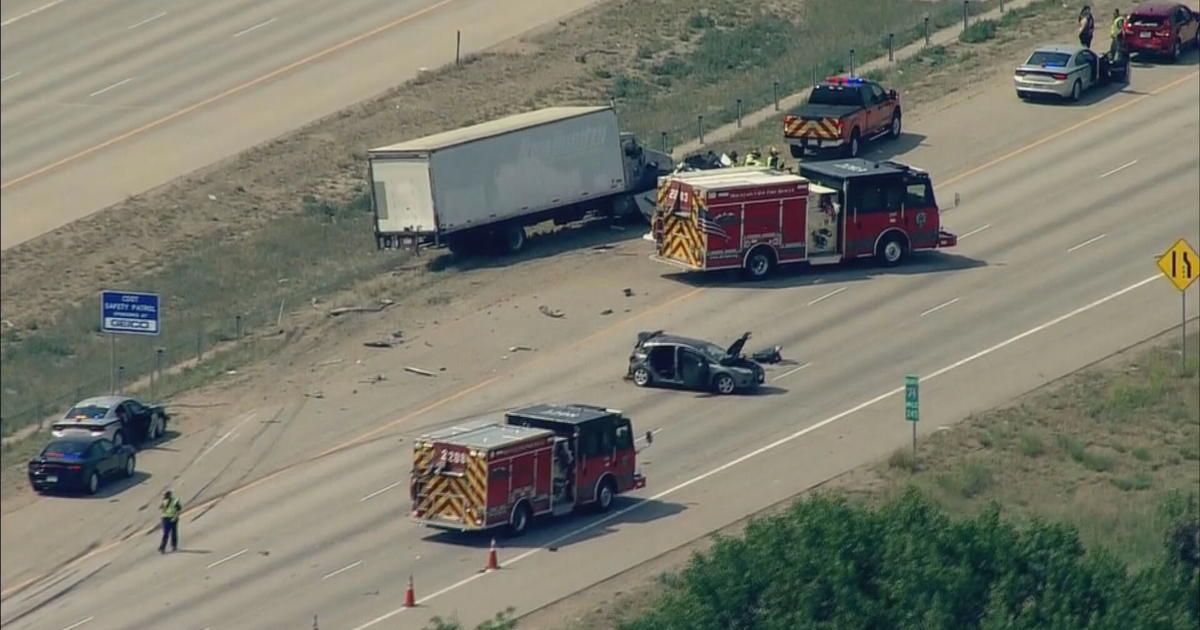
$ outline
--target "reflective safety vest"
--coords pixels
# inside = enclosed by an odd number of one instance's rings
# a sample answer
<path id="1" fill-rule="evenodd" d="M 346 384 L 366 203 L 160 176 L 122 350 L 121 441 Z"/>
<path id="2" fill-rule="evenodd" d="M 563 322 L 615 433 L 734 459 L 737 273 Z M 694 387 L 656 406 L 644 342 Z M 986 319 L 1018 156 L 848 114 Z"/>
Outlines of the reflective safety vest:
<path id="1" fill-rule="evenodd" d="M 774 169 L 781 169 L 782 165 L 782 161 L 780 157 L 775 155 L 771 155 L 773 156 L 768 157 L 767 166 Z"/>
<path id="2" fill-rule="evenodd" d="M 761 164 L 759 160 L 753 157 L 748 156 L 744 162 L 744 166 L 758 166 Z"/>
<path id="3" fill-rule="evenodd" d="M 181 509 L 181 504 L 177 498 L 172 498 L 163 501 L 161 508 L 160 507 L 162 516 L 165 519 L 177 520 Z"/>
<path id="4" fill-rule="evenodd" d="M 1110 33 L 1112 38 L 1114 39 L 1118 38 L 1122 30 L 1125 18 L 1122 16 L 1114 19 L 1112 24 Z"/>

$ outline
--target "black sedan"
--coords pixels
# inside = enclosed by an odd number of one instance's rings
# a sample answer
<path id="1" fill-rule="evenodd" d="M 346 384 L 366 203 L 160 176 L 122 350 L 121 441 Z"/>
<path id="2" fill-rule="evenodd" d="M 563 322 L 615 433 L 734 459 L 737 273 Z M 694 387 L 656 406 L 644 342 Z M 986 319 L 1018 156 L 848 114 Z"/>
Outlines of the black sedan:
<path id="1" fill-rule="evenodd" d="M 39 493 L 55 490 L 81 490 L 89 494 L 95 494 L 105 480 L 116 478 L 128 478 L 133 476 L 136 465 L 135 449 L 128 445 L 115 446 L 109 439 L 101 437 L 75 436 L 52 440 L 38 455 L 31 459 L 28 465 L 28 476 L 32 487 Z"/>

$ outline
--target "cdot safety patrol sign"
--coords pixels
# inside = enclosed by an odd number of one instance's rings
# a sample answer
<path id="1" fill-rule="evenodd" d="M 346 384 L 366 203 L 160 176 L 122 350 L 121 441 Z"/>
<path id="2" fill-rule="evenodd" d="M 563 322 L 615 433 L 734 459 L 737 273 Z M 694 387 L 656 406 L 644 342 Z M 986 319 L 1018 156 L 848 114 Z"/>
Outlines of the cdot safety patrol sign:
<path id="1" fill-rule="evenodd" d="M 157 294 L 118 291 L 101 291 L 101 328 L 102 332 L 149 335 L 158 335 L 161 329 L 160 324 L 159 298 Z"/>

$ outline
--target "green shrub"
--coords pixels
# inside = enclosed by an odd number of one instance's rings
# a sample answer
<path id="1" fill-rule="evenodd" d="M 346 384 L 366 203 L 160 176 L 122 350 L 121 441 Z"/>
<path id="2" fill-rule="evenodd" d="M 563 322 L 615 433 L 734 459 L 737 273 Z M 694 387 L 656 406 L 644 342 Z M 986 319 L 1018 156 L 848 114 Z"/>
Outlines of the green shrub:
<path id="1" fill-rule="evenodd" d="M 994 38 L 996 34 L 998 23 L 994 20 L 986 19 L 977 21 L 969 26 L 960 33 L 959 38 L 960 42 L 971 44 L 984 42 Z"/>
<path id="2" fill-rule="evenodd" d="M 1035 458 L 1041 456 L 1045 451 L 1045 446 L 1041 437 L 1035 433 L 1028 431 L 1023 431 L 1020 437 L 1020 452 L 1025 456 Z"/>
<path id="3" fill-rule="evenodd" d="M 993 478 L 991 470 L 981 463 L 968 461 L 960 465 L 957 469 L 941 475 L 937 478 L 938 484 L 945 491 L 965 499 L 971 499 L 981 494 L 991 487 L 993 483 Z"/>

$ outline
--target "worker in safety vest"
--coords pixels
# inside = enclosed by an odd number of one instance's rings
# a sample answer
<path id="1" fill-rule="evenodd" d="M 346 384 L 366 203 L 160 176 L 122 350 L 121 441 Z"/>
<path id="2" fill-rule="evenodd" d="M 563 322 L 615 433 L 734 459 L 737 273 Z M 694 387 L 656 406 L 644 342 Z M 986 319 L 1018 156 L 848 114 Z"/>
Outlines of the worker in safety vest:
<path id="1" fill-rule="evenodd" d="M 176 551 L 178 544 L 178 521 L 182 508 L 180 501 L 174 497 L 171 491 L 167 490 L 164 494 L 160 509 L 162 524 L 162 540 L 159 547 L 160 553 L 165 553 L 166 546 L 169 538 L 172 551 Z"/>
<path id="2" fill-rule="evenodd" d="M 738 166 L 738 153 L 735 149 L 727 154 L 723 153 L 720 159 L 721 166 L 726 167 L 734 167 Z"/>
<path id="3" fill-rule="evenodd" d="M 767 166 L 773 169 L 782 170 L 783 166 L 783 162 L 779 155 L 779 150 L 775 147 L 771 147 L 767 161 Z"/>
<path id="4" fill-rule="evenodd" d="M 1115 60 L 1122 47 L 1121 36 L 1126 18 L 1122 16 L 1119 9 L 1114 9 L 1113 18 L 1110 29 L 1110 35 L 1111 39 L 1109 53 L 1110 60 Z"/>
<path id="5" fill-rule="evenodd" d="M 761 166 L 761 153 L 756 149 L 752 149 L 749 151 L 743 166 Z"/>

